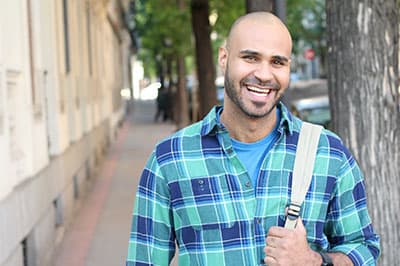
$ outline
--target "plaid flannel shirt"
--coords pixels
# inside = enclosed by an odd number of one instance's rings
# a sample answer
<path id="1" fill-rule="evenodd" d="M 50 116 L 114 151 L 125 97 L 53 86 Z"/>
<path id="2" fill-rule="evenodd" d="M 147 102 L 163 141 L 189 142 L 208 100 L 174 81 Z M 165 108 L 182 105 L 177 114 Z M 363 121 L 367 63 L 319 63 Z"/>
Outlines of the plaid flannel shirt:
<path id="1" fill-rule="evenodd" d="M 203 120 L 178 132 L 159 143 L 150 157 L 140 179 L 136 197 L 126 265 L 168 265 L 175 253 L 176 242 L 179 249 L 179 265 L 228 265 L 262 265 L 266 234 L 271 226 L 284 226 L 286 208 L 290 202 L 292 173 L 297 142 L 302 121 L 291 115 L 283 104 L 278 104 L 282 115 L 278 131 L 281 135 L 263 161 L 259 174 L 256 188 L 254 188 L 246 170 L 239 160 L 233 148 L 228 132 L 216 119 L 217 106 Z M 379 237 L 373 230 L 367 208 L 365 188 L 362 174 L 355 160 L 338 137 L 328 130 L 323 130 L 319 142 L 312 180 L 300 213 L 307 231 L 307 239 L 311 248 L 317 251 L 341 252 L 347 254 L 355 265 L 375 265 L 380 252 Z"/>

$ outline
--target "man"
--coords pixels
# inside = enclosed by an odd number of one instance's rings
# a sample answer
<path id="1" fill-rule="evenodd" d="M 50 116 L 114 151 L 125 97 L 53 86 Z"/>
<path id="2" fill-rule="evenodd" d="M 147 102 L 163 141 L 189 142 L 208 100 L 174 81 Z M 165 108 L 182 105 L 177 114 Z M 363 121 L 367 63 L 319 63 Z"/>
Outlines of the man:
<path id="1" fill-rule="evenodd" d="M 168 113 L 169 97 L 167 89 L 162 85 L 158 90 L 158 94 L 156 99 L 157 107 L 156 113 L 154 117 L 154 122 L 158 122 L 159 117 L 161 116 L 163 122 L 167 121 L 168 117 Z"/>
<path id="2" fill-rule="evenodd" d="M 324 129 L 320 137 L 312 180 L 295 229 L 290 230 L 283 227 L 286 217 L 285 212 L 290 200 L 293 164 L 302 121 L 292 115 L 280 101 L 289 81 L 292 42 L 289 32 L 282 22 L 270 13 L 258 12 L 246 15 L 238 19 L 231 28 L 225 47 L 220 47 L 218 60 L 225 77 L 225 90 L 224 107 L 216 107 L 201 121 L 180 131 L 159 143 L 150 157 L 141 177 L 137 194 L 129 246 L 127 265 L 168 265 L 175 252 L 175 242 L 179 249 L 179 265 L 333 265 L 375 265 L 380 252 L 379 238 L 373 230 L 367 208 L 363 177 L 354 159 L 337 136 Z"/>

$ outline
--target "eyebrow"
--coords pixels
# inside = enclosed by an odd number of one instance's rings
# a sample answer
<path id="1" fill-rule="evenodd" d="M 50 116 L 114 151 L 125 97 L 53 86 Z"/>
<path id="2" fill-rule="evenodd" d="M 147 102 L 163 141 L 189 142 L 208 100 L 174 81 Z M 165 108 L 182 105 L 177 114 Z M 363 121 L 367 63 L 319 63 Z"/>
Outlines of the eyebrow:
<path id="1" fill-rule="evenodd" d="M 260 54 L 259 52 L 252 50 L 244 49 L 246 50 L 241 50 L 239 53 L 243 55 L 250 55 L 259 56 Z M 290 59 L 284 56 L 280 55 L 273 55 L 272 57 L 273 59 L 277 59 L 281 61 L 288 62 L 290 61 Z"/>
<path id="2" fill-rule="evenodd" d="M 290 59 L 284 56 L 277 55 L 273 55 L 275 56 L 272 56 L 272 58 L 277 59 L 281 61 L 288 62 L 290 61 Z"/>

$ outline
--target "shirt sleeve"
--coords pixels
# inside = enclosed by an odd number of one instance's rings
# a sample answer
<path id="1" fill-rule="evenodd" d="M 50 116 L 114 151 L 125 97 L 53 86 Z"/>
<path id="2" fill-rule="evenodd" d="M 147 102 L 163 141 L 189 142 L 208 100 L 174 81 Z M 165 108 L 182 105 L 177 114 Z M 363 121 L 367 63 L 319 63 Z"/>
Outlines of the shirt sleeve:
<path id="1" fill-rule="evenodd" d="M 171 215 L 169 191 L 167 183 L 162 174 L 154 152 L 153 152 L 148 160 L 140 178 L 137 190 L 130 234 L 126 266 L 147 265 L 169 265 L 175 252 L 175 239 Z"/>
<path id="2" fill-rule="evenodd" d="M 355 266 L 360 265 L 375 265 L 380 253 L 379 237 L 374 231 L 371 222 L 367 207 L 366 191 L 362 173 L 354 158 L 346 149 L 342 166 L 340 170 L 328 213 L 325 229 L 330 239 L 331 246 L 329 252 L 341 252 L 347 255 L 352 261 Z"/>

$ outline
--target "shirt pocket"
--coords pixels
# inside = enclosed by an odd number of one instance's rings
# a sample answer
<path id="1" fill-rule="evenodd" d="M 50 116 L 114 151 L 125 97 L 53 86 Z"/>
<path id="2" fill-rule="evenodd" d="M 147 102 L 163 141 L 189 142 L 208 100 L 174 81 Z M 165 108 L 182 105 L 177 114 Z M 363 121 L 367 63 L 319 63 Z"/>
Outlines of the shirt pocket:
<path id="1" fill-rule="evenodd" d="M 196 230 L 218 229 L 229 228 L 233 226 L 236 220 L 236 216 L 232 194 L 228 188 L 225 175 L 220 177 L 198 177 L 190 179 L 180 180 L 170 184 L 171 196 L 171 202 L 174 212 L 178 216 L 175 220 L 175 229 L 188 227 L 189 226 Z"/>

